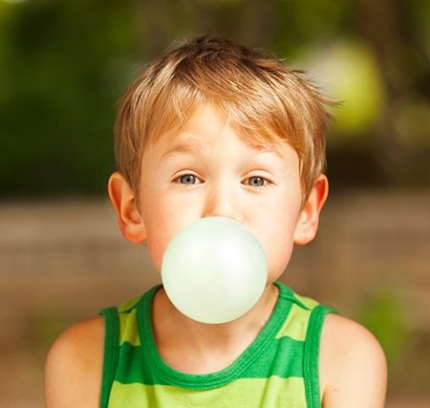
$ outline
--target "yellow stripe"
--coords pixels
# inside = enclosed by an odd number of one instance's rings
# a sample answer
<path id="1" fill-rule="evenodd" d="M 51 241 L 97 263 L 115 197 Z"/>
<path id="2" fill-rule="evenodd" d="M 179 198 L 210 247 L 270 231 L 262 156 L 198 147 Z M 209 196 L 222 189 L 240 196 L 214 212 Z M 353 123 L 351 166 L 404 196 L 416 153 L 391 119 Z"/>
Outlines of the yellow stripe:
<path id="1" fill-rule="evenodd" d="M 125 342 L 129 342 L 132 346 L 137 346 L 141 345 L 141 340 L 138 331 L 138 327 L 136 319 L 137 317 L 137 310 L 135 309 L 128 313 L 119 313 L 120 332 L 119 345 L 123 344 Z"/>
<path id="2" fill-rule="evenodd" d="M 306 307 L 310 309 L 314 309 L 315 307 L 319 305 L 319 303 L 313 299 L 306 297 L 298 295 L 294 293 L 294 297 Z"/>
<path id="3" fill-rule="evenodd" d="M 286 379 L 273 376 L 267 379 L 243 379 L 237 380 L 223 387 L 204 391 L 193 391 L 169 386 L 157 385 L 131 384 L 125 385 L 114 381 L 108 408 L 139 408 L 148 407 L 155 408 L 159 407 L 168 408 L 172 407 L 177 408 L 209 407 L 213 408 L 240 407 L 252 408 L 269 407 L 284 407 L 306 408 L 305 389 L 303 378 L 294 377 Z"/>
<path id="4" fill-rule="evenodd" d="M 278 339 L 287 336 L 295 340 L 300 341 L 304 341 L 306 337 L 307 330 L 309 318 L 311 311 L 301 308 L 297 305 L 293 304 L 291 308 L 288 316 L 282 327 L 275 338 Z"/>
<path id="5" fill-rule="evenodd" d="M 125 302 L 117 308 L 119 313 L 127 311 L 134 307 L 140 299 L 141 297 L 139 296 Z"/>

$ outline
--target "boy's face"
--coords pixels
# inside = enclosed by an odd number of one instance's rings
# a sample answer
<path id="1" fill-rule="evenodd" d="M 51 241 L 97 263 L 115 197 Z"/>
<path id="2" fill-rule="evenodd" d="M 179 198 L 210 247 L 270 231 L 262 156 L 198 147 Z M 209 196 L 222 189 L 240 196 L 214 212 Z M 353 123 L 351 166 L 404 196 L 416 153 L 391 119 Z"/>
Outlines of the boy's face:
<path id="1" fill-rule="evenodd" d="M 150 253 L 157 270 L 161 269 L 162 257 L 167 246 L 175 234 L 193 222 L 203 217 L 218 216 L 229 217 L 247 226 L 262 244 L 268 259 L 269 282 L 277 279 L 285 269 L 289 261 L 294 242 L 305 243 L 315 237 L 316 225 L 309 230 L 309 217 L 314 215 L 316 207 L 309 210 L 309 202 L 302 208 L 302 196 L 299 173 L 299 161 L 296 153 L 288 144 L 276 146 L 276 150 L 269 145 L 265 148 L 254 147 L 244 142 L 230 125 L 228 119 L 217 110 L 208 105 L 202 105 L 182 127 L 163 134 L 154 142 L 147 146 L 142 162 L 139 197 L 137 211 L 139 215 L 139 237 L 146 237 Z M 322 203 L 317 209 L 318 214 Z"/>

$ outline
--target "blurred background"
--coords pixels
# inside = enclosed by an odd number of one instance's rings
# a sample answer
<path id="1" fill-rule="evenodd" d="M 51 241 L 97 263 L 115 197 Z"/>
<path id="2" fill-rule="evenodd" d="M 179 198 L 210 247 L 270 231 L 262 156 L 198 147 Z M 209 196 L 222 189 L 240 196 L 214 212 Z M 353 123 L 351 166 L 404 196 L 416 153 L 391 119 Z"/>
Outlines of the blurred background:
<path id="1" fill-rule="evenodd" d="M 0 0 L 0 405 L 4 407 L 43 408 L 43 367 L 47 350 L 61 330 L 78 320 L 97 314 L 100 309 L 139 294 L 158 281 L 144 247 L 128 244 L 122 239 L 105 191 L 108 177 L 115 168 L 112 145 L 112 129 L 117 99 L 148 61 L 178 40 L 198 34 L 217 34 L 274 52 L 295 67 L 306 69 L 309 78 L 317 82 L 328 95 L 343 101 L 328 139 L 328 173 L 331 183 L 331 195 L 323 215 L 318 239 L 306 247 L 297 248 L 291 264 L 282 279 L 296 291 L 337 307 L 343 315 L 359 320 L 377 335 L 386 352 L 389 365 L 389 407 L 430 407 L 430 1 L 423 0 Z"/>

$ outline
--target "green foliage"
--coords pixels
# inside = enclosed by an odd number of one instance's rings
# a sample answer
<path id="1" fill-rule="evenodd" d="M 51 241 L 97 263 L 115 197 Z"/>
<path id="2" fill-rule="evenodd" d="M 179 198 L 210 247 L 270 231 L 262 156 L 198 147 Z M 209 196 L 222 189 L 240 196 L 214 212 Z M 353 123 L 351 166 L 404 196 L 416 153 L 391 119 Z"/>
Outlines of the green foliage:
<path id="1" fill-rule="evenodd" d="M 0 183 L 2 191 L 10 195 L 39 195 L 99 191 L 103 190 L 107 175 L 113 168 L 111 128 L 113 120 L 115 104 L 120 90 L 129 79 L 124 77 L 135 58 L 137 38 L 129 23 L 133 11 L 120 2 L 74 0 L 45 2 L 37 1 L 11 6 L 0 32 L 4 47 L 1 55 L 0 134 L 2 159 L 0 163 Z"/>
<path id="2" fill-rule="evenodd" d="M 409 335 L 405 313 L 404 306 L 402 302 L 395 291 L 383 290 L 375 293 L 366 300 L 362 305 L 361 311 L 358 316 L 358 320 L 374 334 L 381 344 L 386 354 L 389 367 L 395 366 L 400 360 L 405 345 L 409 338 Z"/>
<path id="3" fill-rule="evenodd" d="M 428 135 L 430 123 L 426 118 L 430 109 L 429 25 L 430 7 L 422 0 L 386 2 L 392 9 L 382 14 L 377 2 L 303 0 L 165 0 L 161 1 L 135 0 L 0 0 L 0 193 L 2 197 L 100 193 L 104 192 L 107 177 L 114 168 L 112 149 L 112 129 L 117 99 L 145 61 L 157 55 L 174 41 L 193 35 L 207 33 L 224 35 L 252 46 L 268 48 L 300 68 L 308 55 L 318 53 L 322 66 L 337 56 L 330 52 L 336 44 L 360 44 L 366 52 L 365 58 L 351 45 L 351 52 L 342 54 L 343 62 L 334 63 L 342 72 L 332 69 L 332 81 L 342 80 L 350 98 L 339 111 L 339 123 L 328 143 L 331 169 L 339 168 L 337 158 L 348 166 L 331 174 L 332 185 L 352 186 L 360 180 L 387 180 L 394 185 L 427 185 L 430 180 L 429 160 L 430 146 Z M 362 160 L 354 162 L 358 145 L 373 166 L 363 166 Z M 366 174 L 357 178 L 353 172 L 364 168 Z"/>

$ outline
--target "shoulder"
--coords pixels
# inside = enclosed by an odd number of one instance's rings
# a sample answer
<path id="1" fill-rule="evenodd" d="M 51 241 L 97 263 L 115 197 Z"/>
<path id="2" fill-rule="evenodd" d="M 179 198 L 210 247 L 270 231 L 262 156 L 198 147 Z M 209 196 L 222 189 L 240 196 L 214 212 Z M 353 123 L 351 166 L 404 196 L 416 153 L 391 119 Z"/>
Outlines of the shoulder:
<path id="1" fill-rule="evenodd" d="M 375 337 L 366 329 L 356 322 L 334 314 L 328 314 L 322 330 L 320 357 L 320 379 L 323 407 L 327 408 L 346 407 L 354 408 L 356 407 L 381 408 L 385 406 L 385 400 L 387 376 L 386 362 L 384 352 Z"/>
<path id="2" fill-rule="evenodd" d="M 95 317 L 95 318 L 80 322 L 62 333 L 52 346 L 48 354 L 45 370 L 45 395 L 47 408 L 88 407 L 98 407 L 101 385 L 103 362 L 104 338 L 104 317 Z"/>

